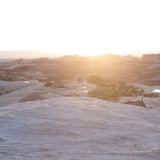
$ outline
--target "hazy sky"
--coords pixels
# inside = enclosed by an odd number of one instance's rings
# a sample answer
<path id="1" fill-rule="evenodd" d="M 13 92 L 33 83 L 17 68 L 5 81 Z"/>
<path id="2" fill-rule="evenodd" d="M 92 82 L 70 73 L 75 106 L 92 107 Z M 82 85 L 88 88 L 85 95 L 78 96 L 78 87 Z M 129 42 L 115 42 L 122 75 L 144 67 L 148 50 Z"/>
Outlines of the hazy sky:
<path id="1" fill-rule="evenodd" d="M 74 54 L 89 55 L 111 53 L 123 53 L 146 52 L 160 51 L 160 1 L 158 0 L 0 0 L 0 51 L 20 50 L 47 51 L 62 54 Z"/>

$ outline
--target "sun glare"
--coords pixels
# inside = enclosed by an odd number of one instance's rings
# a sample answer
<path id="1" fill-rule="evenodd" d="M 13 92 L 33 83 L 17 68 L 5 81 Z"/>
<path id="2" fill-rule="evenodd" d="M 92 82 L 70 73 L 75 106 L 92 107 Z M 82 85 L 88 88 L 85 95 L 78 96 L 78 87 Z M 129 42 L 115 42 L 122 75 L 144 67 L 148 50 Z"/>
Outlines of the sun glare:
<path id="1" fill-rule="evenodd" d="M 0 23 L 1 21 L 0 30 L 0 50 L 19 50 L 42 51 L 46 51 L 54 53 L 67 54 L 75 54 L 89 56 L 93 56 L 99 54 L 119 54 L 149 51 L 160 51 L 159 40 L 160 34 L 159 30 L 160 26 L 159 19 L 160 12 L 159 8 L 159 1 L 155 0 L 156 1 L 137 0 L 133 1 L 123 0 L 122 1 L 116 0 L 109 1 L 105 0 L 83 0 L 79 1 L 71 0 L 66 1 L 64 0 L 57 1 L 47 0 L 49 1 L 41 0 L 29 0 L 25 1 L 17 0 L 13 1 L 10 0 L 0 1 Z"/>

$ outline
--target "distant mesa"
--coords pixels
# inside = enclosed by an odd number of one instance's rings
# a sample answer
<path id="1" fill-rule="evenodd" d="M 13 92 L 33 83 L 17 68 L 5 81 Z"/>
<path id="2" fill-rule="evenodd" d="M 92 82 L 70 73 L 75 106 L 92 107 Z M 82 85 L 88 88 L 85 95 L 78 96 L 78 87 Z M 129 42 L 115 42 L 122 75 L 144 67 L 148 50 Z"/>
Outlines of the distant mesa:
<path id="1" fill-rule="evenodd" d="M 149 61 L 153 61 L 157 60 L 155 61 L 159 60 L 160 62 L 160 53 L 158 54 L 144 54 L 142 58 L 142 60 L 147 62 Z"/>

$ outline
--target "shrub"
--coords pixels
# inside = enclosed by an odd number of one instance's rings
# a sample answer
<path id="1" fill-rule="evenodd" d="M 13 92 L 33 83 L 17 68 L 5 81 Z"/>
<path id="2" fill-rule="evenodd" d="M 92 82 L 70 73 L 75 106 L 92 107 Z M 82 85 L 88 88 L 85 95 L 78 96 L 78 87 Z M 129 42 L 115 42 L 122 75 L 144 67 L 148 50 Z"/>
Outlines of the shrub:
<path id="1" fill-rule="evenodd" d="M 49 81 L 48 81 L 43 85 L 46 87 L 51 87 L 52 85 L 53 84 Z"/>
<path id="2" fill-rule="evenodd" d="M 96 75 L 93 75 L 89 77 L 88 76 L 87 81 L 88 83 L 97 84 L 103 82 L 103 80 L 100 76 Z"/>
<path id="3" fill-rule="evenodd" d="M 125 96 L 123 97 L 143 95 L 144 93 L 143 89 L 141 89 L 134 87 L 130 85 L 126 85 L 125 83 L 113 82 L 102 82 L 104 83 L 97 84 L 97 87 L 89 92 L 88 95 L 90 97 L 94 97 L 106 100 L 116 100 L 120 97 Z"/>
<path id="4" fill-rule="evenodd" d="M 152 93 L 148 94 L 144 94 L 144 97 L 150 97 L 151 98 L 158 97 L 158 94 L 156 93 Z"/>

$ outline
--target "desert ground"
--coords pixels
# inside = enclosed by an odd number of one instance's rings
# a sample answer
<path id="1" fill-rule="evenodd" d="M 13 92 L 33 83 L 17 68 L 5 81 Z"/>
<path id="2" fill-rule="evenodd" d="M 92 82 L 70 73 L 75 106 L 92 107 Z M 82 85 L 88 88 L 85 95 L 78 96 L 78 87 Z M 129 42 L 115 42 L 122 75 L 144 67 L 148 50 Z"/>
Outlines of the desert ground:
<path id="1" fill-rule="evenodd" d="M 108 69 L 104 71 L 105 62 L 94 67 L 91 67 L 95 61 L 84 63 L 79 62 L 77 67 L 77 57 L 69 57 L 71 56 L 56 60 L 55 59 L 13 60 L 1 60 L 0 63 L 0 159 L 5 160 L 69 160 L 159 160 L 160 154 L 160 103 L 159 62 L 157 60 L 151 62 L 145 59 L 139 60 L 133 58 L 126 61 L 123 66 L 117 71 L 113 66 L 125 61 L 118 57 L 118 62 L 110 63 L 105 66 Z M 89 92 L 97 88 L 97 84 L 87 82 L 87 77 L 93 74 L 101 76 L 106 80 L 120 79 L 126 77 L 126 84 L 131 85 L 133 89 L 137 88 L 138 90 L 143 89 L 145 94 L 141 95 L 125 96 L 121 96 L 115 100 L 105 100 L 89 97 Z M 143 101 L 146 106 L 136 105 L 137 102 Z M 79 77 L 83 77 L 82 83 L 78 81 Z M 125 104 L 129 101 L 132 104 Z M 131 66 L 129 62 L 133 62 Z M 127 72 L 128 65 L 130 67 Z M 85 60 L 80 58 L 83 62 Z"/>
<path id="2" fill-rule="evenodd" d="M 66 81 L 65 83 L 65 87 L 63 88 L 58 88 L 53 86 L 51 87 L 45 87 L 43 82 L 39 82 L 39 81 L 34 80 L 32 81 L 16 81 L 12 82 L 4 81 L 0 81 L 0 83 L 1 91 L 3 95 L 0 96 L 0 106 L 4 106 L 20 102 L 31 101 L 44 99 L 48 99 L 58 97 L 64 97 L 62 96 L 69 97 L 87 97 L 87 95 L 88 91 L 95 87 L 93 86 L 95 85 L 85 82 L 81 83 L 77 83 L 77 81 Z"/>
<path id="3" fill-rule="evenodd" d="M 4 81 L 0 81 L 0 85 L 1 91 L 3 95 L 0 96 L 0 106 L 4 106 L 16 103 L 39 100 L 48 99 L 58 97 L 88 97 L 88 92 L 94 88 L 95 88 L 95 85 L 93 84 L 88 83 L 85 81 L 81 83 L 79 83 L 75 80 L 71 81 L 65 81 L 64 84 L 65 86 L 62 88 L 58 88 L 53 85 L 54 86 L 49 87 L 45 87 L 43 82 L 35 81 L 37 80 L 33 80 L 31 81 L 16 81 L 12 82 Z M 155 109 L 160 110 L 160 96 L 152 98 L 148 97 L 144 97 L 144 101 L 146 105 L 146 107 Z M 145 93 L 152 93 L 155 89 L 160 90 L 160 86 L 148 86 L 141 84 L 131 84 L 145 90 Z M 123 104 L 128 100 L 135 101 L 139 100 L 143 97 L 141 96 L 136 96 L 132 97 L 121 97 L 118 102 Z M 56 82 L 55 85 L 57 84 Z"/>
<path id="4" fill-rule="evenodd" d="M 66 160 L 74 159 L 81 160 L 109 160 L 113 159 L 120 160 L 130 160 L 134 159 L 141 160 L 159 160 L 160 154 L 160 112 L 152 109 L 147 109 L 143 107 L 119 104 L 96 99 L 77 97 L 78 98 L 70 97 L 59 97 L 50 99 L 38 101 L 13 104 L 0 108 L 0 124 L 1 128 L 0 135 L 0 155 L 1 159 L 6 160 L 16 159 L 17 160 L 41 160 L 45 159 Z"/>

